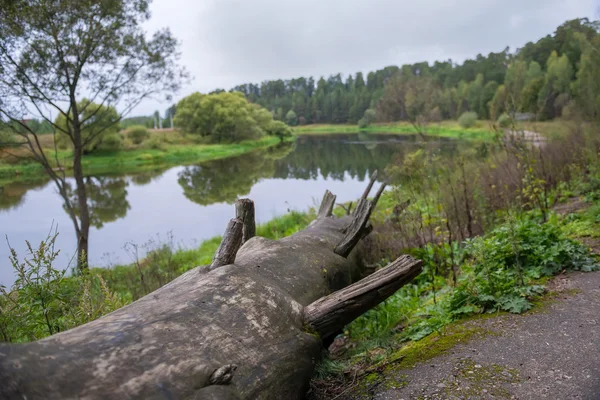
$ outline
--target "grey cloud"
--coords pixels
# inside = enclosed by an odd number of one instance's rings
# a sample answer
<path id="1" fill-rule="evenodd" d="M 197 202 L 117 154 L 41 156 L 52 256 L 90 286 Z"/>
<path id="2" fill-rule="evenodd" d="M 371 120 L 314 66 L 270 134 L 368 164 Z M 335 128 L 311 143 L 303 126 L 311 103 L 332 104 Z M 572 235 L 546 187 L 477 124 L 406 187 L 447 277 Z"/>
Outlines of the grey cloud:
<path id="1" fill-rule="evenodd" d="M 150 30 L 169 25 L 175 35 L 182 40 L 183 62 L 196 78 L 183 94 L 199 90 L 206 92 L 219 87 L 228 89 L 237 84 L 271 79 L 326 75 L 378 69 L 388 65 L 450 59 L 461 61 L 476 54 L 502 50 L 507 45 L 514 49 L 550 33 L 565 20 L 578 17 L 594 18 L 599 0 L 410 0 L 206 0 L 199 4 L 183 0 L 154 0 L 152 20 L 149 25 Z M 154 103 L 147 102 L 137 110 L 140 114 L 151 110 Z"/>

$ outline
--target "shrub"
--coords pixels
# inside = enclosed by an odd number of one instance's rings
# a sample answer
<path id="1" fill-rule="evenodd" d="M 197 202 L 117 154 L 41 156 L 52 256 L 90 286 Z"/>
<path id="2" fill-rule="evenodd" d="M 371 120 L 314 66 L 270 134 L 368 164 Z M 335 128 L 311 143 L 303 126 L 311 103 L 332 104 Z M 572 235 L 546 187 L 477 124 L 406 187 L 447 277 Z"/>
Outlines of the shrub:
<path id="1" fill-rule="evenodd" d="M 121 149 L 123 144 L 123 140 L 122 136 L 118 133 L 113 133 L 111 134 L 105 135 L 95 149 L 99 151 L 104 151 L 108 152 L 113 151 L 117 151 Z"/>
<path id="2" fill-rule="evenodd" d="M 499 126 L 502 128 L 506 128 L 510 127 L 512 123 L 512 118 L 511 120 L 510 116 L 505 113 L 503 113 L 498 119 L 497 121 Z"/>
<path id="3" fill-rule="evenodd" d="M 279 121 L 274 121 L 268 126 L 267 131 L 268 135 L 275 136 L 279 138 L 283 142 L 285 138 L 293 137 L 293 132 L 291 128 L 283 122 Z"/>
<path id="4" fill-rule="evenodd" d="M 166 150 L 166 145 L 162 137 L 161 137 L 157 135 L 152 135 L 149 140 L 146 141 L 145 146 L 151 149 L 161 150 L 162 151 Z"/>
<path id="5" fill-rule="evenodd" d="M 201 137 L 206 137 L 208 142 L 217 143 L 239 142 L 244 140 L 256 139 L 264 135 L 268 126 L 273 120 L 272 113 L 258 105 L 250 103 L 241 92 L 222 92 L 207 95 L 195 93 L 181 100 L 177 105 L 177 111 L 174 117 L 174 123 L 183 133 L 197 135 Z"/>
<path id="6" fill-rule="evenodd" d="M 139 125 L 138 126 L 134 126 L 129 129 L 127 135 L 132 141 L 134 144 L 138 145 L 142 143 L 142 142 L 150 137 L 150 133 L 146 127 Z"/>
<path id="7" fill-rule="evenodd" d="M 461 127 L 466 128 L 470 128 L 474 126 L 478 118 L 477 113 L 470 111 L 469 112 L 465 112 L 459 117 L 458 122 Z"/>
<path id="8" fill-rule="evenodd" d="M 298 120 L 297 115 L 293 110 L 289 110 L 285 117 L 286 123 L 290 126 L 294 126 L 298 125 Z"/>
<path id="9" fill-rule="evenodd" d="M 535 281 L 541 277 L 554 275 L 563 271 L 592 271 L 598 268 L 597 263 L 590 256 L 587 248 L 579 243 L 565 236 L 556 218 L 552 218 L 549 222 L 541 225 L 537 219 L 526 216 L 516 219 L 512 219 L 485 235 L 468 241 L 465 250 L 471 265 L 462 269 L 472 269 L 474 275 L 469 279 L 464 279 L 453 295 L 450 305 L 454 312 L 460 314 L 465 307 L 485 311 L 501 310 L 518 313 L 528 310 L 532 306 L 528 298 L 543 291 L 543 287 L 536 285 Z"/>
<path id="10" fill-rule="evenodd" d="M 358 126 L 361 130 L 369 126 L 376 121 L 376 111 L 372 109 L 366 109 L 363 118 L 361 118 L 358 122 Z"/>

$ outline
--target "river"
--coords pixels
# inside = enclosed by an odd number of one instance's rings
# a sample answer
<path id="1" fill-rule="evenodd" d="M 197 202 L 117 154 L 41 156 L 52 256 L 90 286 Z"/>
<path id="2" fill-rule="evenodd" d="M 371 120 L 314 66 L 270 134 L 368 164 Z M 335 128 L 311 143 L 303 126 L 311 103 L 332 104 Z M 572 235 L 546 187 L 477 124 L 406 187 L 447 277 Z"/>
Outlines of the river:
<path id="1" fill-rule="evenodd" d="M 342 135 L 301 137 L 293 144 L 286 144 L 232 158 L 131 174 L 92 175 L 87 177 L 92 222 L 89 259 L 91 265 L 103 267 L 132 262 L 131 256 L 124 248 L 127 243 L 142 245 L 150 240 L 165 241 L 171 234 L 176 246 L 187 247 L 198 246 L 201 241 L 223 233 L 227 223 L 234 215 L 234 203 L 237 198 L 248 197 L 255 201 L 257 223 L 262 223 L 293 210 L 304 211 L 317 204 L 327 188 L 337 195 L 338 202 L 354 200 L 360 196 L 365 186 L 365 179 L 376 169 L 382 170 L 391 162 L 401 160 L 403 155 L 422 147 L 451 156 L 457 149 L 457 142 L 439 139 L 423 142 L 414 136 L 348 134 Z M 11 245 L 21 257 L 26 254 L 26 239 L 36 247 L 48 234 L 53 226 L 59 231 L 55 247 L 61 251 L 57 261 L 65 265 L 73 265 L 73 256 L 76 252 L 74 229 L 53 183 L 44 178 L 34 182 L 14 182 L 0 187 L 0 236 L 7 237 Z M 9 261 L 9 245 L 3 239 L 0 245 L 0 284 L 8 286 L 14 282 L 14 273 Z"/>

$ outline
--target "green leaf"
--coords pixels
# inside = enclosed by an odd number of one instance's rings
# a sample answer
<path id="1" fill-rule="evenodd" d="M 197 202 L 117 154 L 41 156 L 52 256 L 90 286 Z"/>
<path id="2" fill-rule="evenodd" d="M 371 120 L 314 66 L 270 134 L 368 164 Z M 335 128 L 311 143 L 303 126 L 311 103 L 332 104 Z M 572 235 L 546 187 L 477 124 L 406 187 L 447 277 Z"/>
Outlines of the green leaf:
<path id="1" fill-rule="evenodd" d="M 502 310 L 517 314 L 521 313 L 528 310 L 532 308 L 532 304 L 524 298 L 517 296 L 506 297 L 502 298 L 499 302 Z"/>

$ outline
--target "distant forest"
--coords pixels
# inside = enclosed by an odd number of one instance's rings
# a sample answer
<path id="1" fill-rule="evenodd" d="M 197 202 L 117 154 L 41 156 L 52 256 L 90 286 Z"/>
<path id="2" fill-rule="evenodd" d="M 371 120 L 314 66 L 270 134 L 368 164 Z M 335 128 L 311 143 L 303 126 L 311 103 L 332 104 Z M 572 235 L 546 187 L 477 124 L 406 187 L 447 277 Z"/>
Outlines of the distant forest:
<path id="1" fill-rule="evenodd" d="M 457 118 L 465 111 L 475 111 L 480 119 L 497 119 L 501 114 L 515 112 L 528 113 L 541 120 L 578 116 L 588 120 L 600 120 L 600 22 L 583 18 L 568 21 L 558 27 L 555 32 L 512 52 L 508 47 L 499 52 L 491 52 L 487 56 L 480 54 L 459 64 L 451 61 L 422 62 L 398 67 L 392 65 L 365 75 L 361 72 L 345 77 L 339 74 L 317 79 L 302 77 L 286 80 L 269 80 L 259 84 L 249 83 L 236 86 L 229 91 L 243 93 L 249 101 L 261 105 L 273 113 L 275 119 L 294 125 L 325 123 L 340 124 L 356 124 L 370 108 L 376 111 L 377 121 L 391 121 L 424 119 L 428 121 Z M 160 116 L 158 110 L 151 116 L 125 118 L 120 126 L 143 125 L 150 127 L 171 127 L 171 117 L 176 113 L 176 106 L 172 105 Z M 220 89 L 211 93 L 224 92 Z"/>
<path id="2" fill-rule="evenodd" d="M 475 111 L 481 119 L 497 118 L 502 112 L 513 111 L 533 113 L 540 119 L 549 119 L 561 116 L 564 108 L 570 104 L 584 113 L 587 118 L 598 118 L 600 111 L 600 22 L 584 18 L 567 21 L 554 32 L 511 53 L 508 47 L 499 52 L 480 55 L 458 64 L 451 60 L 432 63 L 422 62 L 400 67 L 390 66 L 364 75 L 359 72 L 344 79 L 341 74 L 315 80 L 313 77 L 266 81 L 259 84 L 243 84 L 230 89 L 242 93 L 252 102 L 259 104 L 273 112 L 275 118 L 292 124 L 331 123 L 357 123 L 369 108 L 377 109 L 378 120 L 397 120 L 410 119 L 412 114 L 423 113 L 434 114 L 433 118 L 454 119 L 466 111 Z"/>

